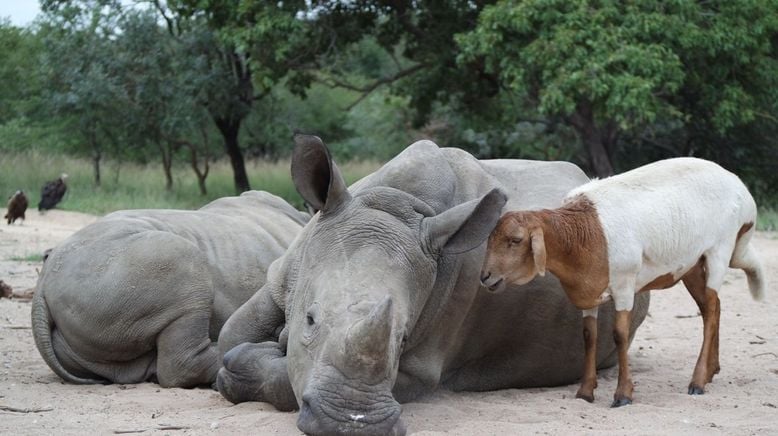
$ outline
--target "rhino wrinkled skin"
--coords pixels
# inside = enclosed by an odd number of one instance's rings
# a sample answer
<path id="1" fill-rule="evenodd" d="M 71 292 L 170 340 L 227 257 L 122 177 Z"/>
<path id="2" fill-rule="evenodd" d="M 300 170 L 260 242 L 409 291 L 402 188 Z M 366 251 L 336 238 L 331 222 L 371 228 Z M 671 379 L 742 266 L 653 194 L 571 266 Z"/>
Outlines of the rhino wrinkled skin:
<path id="1" fill-rule="evenodd" d="M 291 170 L 297 189 L 308 203 L 319 210 L 284 255 L 271 266 L 266 285 L 232 315 L 221 332 L 218 345 L 225 360 L 216 380 L 220 392 L 232 402 L 267 401 L 281 410 L 299 409 L 297 428 L 311 435 L 339 434 L 378 435 L 405 433 L 400 404 L 440 386 L 455 390 L 481 391 L 507 388 L 573 384 L 581 375 L 583 348 L 581 313 L 568 300 L 557 279 L 550 274 L 522 286 L 513 286 L 495 295 L 478 284 L 487 236 L 504 210 L 557 207 L 566 191 L 589 180 L 581 170 L 571 163 L 512 160 L 479 160 L 459 149 L 441 148 L 429 141 L 416 142 L 382 168 L 348 188 L 324 144 L 317 137 L 297 135 Z M 599 335 L 598 367 L 612 366 L 615 362 L 615 347 L 611 335 Z M 647 294 L 636 300 L 631 335 L 644 319 L 648 306 Z M 612 304 L 601 307 L 600 331 L 612 330 Z"/>
<path id="2" fill-rule="evenodd" d="M 218 199 L 196 211 L 174 210 L 133 210 L 114 212 L 75 233 L 52 251 L 45 262 L 38 281 L 32 307 L 33 335 L 40 354 L 55 373 L 71 383 L 134 383 L 155 380 L 164 387 L 189 387 L 213 383 L 222 361 L 215 343 L 222 326 L 230 315 L 265 283 L 266 273 L 271 263 L 282 255 L 309 218 L 279 198 L 266 192 L 250 191 L 239 196 Z"/>

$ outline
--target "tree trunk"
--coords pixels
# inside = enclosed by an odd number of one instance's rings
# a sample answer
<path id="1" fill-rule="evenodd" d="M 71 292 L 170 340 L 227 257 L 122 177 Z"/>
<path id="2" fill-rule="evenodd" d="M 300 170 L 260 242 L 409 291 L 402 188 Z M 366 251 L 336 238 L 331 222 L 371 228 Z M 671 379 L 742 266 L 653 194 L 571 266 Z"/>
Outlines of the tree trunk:
<path id="1" fill-rule="evenodd" d="M 206 180 L 209 172 L 209 158 L 207 153 L 205 154 L 204 159 L 203 170 L 201 170 L 199 166 L 197 150 L 195 145 L 191 143 L 186 143 L 190 151 L 191 166 L 196 175 L 201 196 L 207 196 Z"/>
<path id="2" fill-rule="evenodd" d="M 591 107 L 588 103 L 581 103 L 577 108 L 575 113 L 569 117 L 569 121 L 581 137 L 589 156 L 590 168 L 597 177 L 607 177 L 613 175 L 614 172 L 609 151 L 615 144 L 617 133 L 616 128 L 600 128 L 595 122 Z"/>
<path id="3" fill-rule="evenodd" d="M 93 166 L 95 185 L 99 188 L 101 185 L 101 175 L 100 170 L 101 152 L 98 150 L 94 150 L 93 155 Z"/>
<path id="4" fill-rule="evenodd" d="M 166 191 L 172 191 L 173 185 L 172 168 L 172 164 L 173 146 L 168 142 L 167 146 L 160 144 L 159 147 L 161 152 L 162 158 L 163 169 L 165 176 L 166 182 L 165 187 Z"/>
<path id="5" fill-rule="evenodd" d="M 233 169 L 236 193 L 240 193 L 251 189 L 247 175 L 243 155 L 238 142 L 238 135 L 240 128 L 241 120 L 232 120 L 220 118 L 214 120 L 224 139 L 225 150 L 230 158 L 231 165 Z"/>
<path id="6" fill-rule="evenodd" d="M 200 192 L 201 196 L 206 196 L 207 194 L 206 180 L 207 174 L 207 167 L 208 165 L 206 161 L 206 170 L 205 175 L 201 175 L 199 172 L 197 175 L 198 185 Z"/>
<path id="7" fill-rule="evenodd" d="M 101 185 L 101 178 L 100 163 L 102 154 L 99 146 L 97 142 L 95 127 L 94 129 L 93 127 L 89 133 L 89 141 L 91 142 L 93 167 L 95 186 L 100 187 Z"/>
<path id="8" fill-rule="evenodd" d="M 583 140 L 586 146 L 589 155 L 591 167 L 597 177 L 601 178 L 610 176 L 614 174 L 614 172 L 603 136 L 595 129 L 594 133 L 586 134 L 582 134 Z"/>

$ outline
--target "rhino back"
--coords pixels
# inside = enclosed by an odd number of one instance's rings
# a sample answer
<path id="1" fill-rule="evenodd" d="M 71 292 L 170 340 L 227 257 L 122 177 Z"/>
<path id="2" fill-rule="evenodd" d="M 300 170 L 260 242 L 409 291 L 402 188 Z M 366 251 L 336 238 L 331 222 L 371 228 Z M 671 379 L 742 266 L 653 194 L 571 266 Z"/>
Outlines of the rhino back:
<path id="1" fill-rule="evenodd" d="M 245 203 L 240 205 L 228 204 L 232 197 L 218 200 L 195 212 L 168 210 L 154 210 L 124 211 L 108 217 L 118 221 L 124 226 L 139 232 L 158 231 L 169 233 L 190 242 L 206 258 L 215 296 L 213 328 L 217 332 L 229 316 L 263 284 L 270 264 L 283 254 L 302 228 L 304 221 L 302 214 L 287 205 L 292 210 L 284 210 L 261 203 L 247 207 Z"/>
<path id="2" fill-rule="evenodd" d="M 118 226 L 116 222 L 101 222 L 72 237 L 52 252 L 44 266 L 38 285 L 38 291 L 44 295 L 58 332 L 74 351 L 86 357 L 110 354 L 110 360 L 129 360 L 153 349 L 157 334 L 186 311 L 209 311 L 212 298 L 208 295 L 212 284 L 203 270 L 207 265 L 203 256 L 187 241 L 164 232 L 154 231 L 129 231 Z"/>
<path id="3" fill-rule="evenodd" d="M 62 350 L 57 348 L 57 338 L 63 339 L 74 361 L 125 362 L 153 352 L 158 333 L 181 316 L 199 311 L 210 317 L 209 336 L 215 341 L 225 320 L 264 283 L 268 266 L 282 254 L 300 230 L 307 218 L 286 204 L 252 194 L 248 196 L 217 200 L 197 211 L 161 210 L 137 210 L 114 212 L 77 232 L 53 250 L 44 265 L 36 288 L 46 300 L 54 326 L 55 351 L 60 355 Z"/>

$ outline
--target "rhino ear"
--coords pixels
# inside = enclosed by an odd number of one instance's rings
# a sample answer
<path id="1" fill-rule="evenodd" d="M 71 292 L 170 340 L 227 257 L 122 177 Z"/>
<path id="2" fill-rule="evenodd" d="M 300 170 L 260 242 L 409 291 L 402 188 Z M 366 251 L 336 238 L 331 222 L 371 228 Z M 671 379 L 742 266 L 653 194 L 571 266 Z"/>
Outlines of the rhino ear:
<path id="1" fill-rule="evenodd" d="M 502 209 L 508 199 L 500 189 L 494 188 L 483 197 L 461 204 L 438 215 L 424 219 L 423 223 L 432 251 L 444 254 L 458 254 L 474 249 L 486 240 L 496 225 L 501 215 Z"/>
<path id="2" fill-rule="evenodd" d="M 344 180 L 339 170 L 333 161 L 328 149 L 321 139 L 315 136 L 296 134 L 294 138 L 295 146 L 292 156 L 291 168 L 292 176 L 296 189 L 306 202 L 314 209 L 326 213 L 349 201 L 351 197 L 348 191 Z"/>

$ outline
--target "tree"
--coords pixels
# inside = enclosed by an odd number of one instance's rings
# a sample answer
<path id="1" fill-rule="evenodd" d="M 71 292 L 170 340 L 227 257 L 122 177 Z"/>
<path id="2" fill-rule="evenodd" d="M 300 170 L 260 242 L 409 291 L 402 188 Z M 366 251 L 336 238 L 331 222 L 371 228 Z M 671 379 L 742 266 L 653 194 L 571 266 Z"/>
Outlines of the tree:
<path id="1" fill-rule="evenodd" d="M 0 99 L 3 103 L 0 107 L 0 124 L 7 122 L 15 118 L 26 116 L 34 104 L 34 93 L 38 91 L 40 86 L 37 70 L 37 54 L 41 52 L 40 40 L 33 32 L 13 26 L 8 20 L 0 18 L 0 60 L 0 83 L 14 85 L 12 86 L 0 86 Z"/>
<path id="2" fill-rule="evenodd" d="M 118 16 L 100 2 L 86 2 L 82 5 L 62 4 L 43 4 L 46 17 L 39 31 L 43 38 L 45 49 L 42 66 L 49 85 L 43 100 L 48 102 L 51 111 L 69 122 L 81 136 L 80 149 L 88 152 L 92 158 L 95 184 L 99 186 L 101 182 L 101 161 L 107 149 L 118 149 L 123 140 L 122 118 L 116 116 L 125 106 L 126 100 L 124 90 L 118 80 L 117 64 L 113 63 L 114 38 Z"/>
<path id="3" fill-rule="evenodd" d="M 241 126 L 255 104 L 269 95 L 273 87 L 277 85 L 292 72 L 293 77 L 299 53 L 293 48 L 303 46 L 301 36 L 303 22 L 296 17 L 297 12 L 307 7 L 304 1 L 277 2 L 204 2 L 193 0 L 150 0 L 165 21 L 171 34 L 187 41 L 191 56 L 199 56 L 206 61 L 200 65 L 210 72 L 210 80 L 202 83 L 205 91 L 202 102 L 207 109 L 223 138 L 225 150 L 229 157 L 233 168 L 235 187 L 238 192 L 250 189 L 249 181 L 246 173 L 243 152 L 239 143 Z M 201 29 L 203 24 L 207 25 L 208 32 L 192 30 Z M 306 83 L 296 87 L 306 87 Z"/>
<path id="4" fill-rule="evenodd" d="M 745 0 L 700 2 L 689 0 L 670 2 L 651 0 L 620 2 L 541 0 L 501 1 L 482 10 L 476 30 L 458 36 L 462 65 L 484 63 L 487 72 L 497 75 L 502 86 L 522 96 L 529 106 L 548 116 L 560 116 L 579 133 L 587 149 L 591 168 L 600 177 L 614 172 L 612 160 L 619 138 L 626 133 L 633 134 L 655 124 L 709 126 L 721 133 L 754 120 L 764 107 L 763 103 L 777 98 L 775 82 L 778 76 L 774 38 L 778 29 L 778 1 L 754 2 Z M 759 94 L 769 93 L 768 100 Z"/>
<path id="5" fill-rule="evenodd" d="M 189 159 L 203 195 L 207 192 L 205 182 L 210 151 L 207 131 L 211 123 L 204 108 L 200 103 L 203 84 L 210 79 L 210 71 L 203 71 L 199 57 L 190 56 L 187 46 L 169 35 L 158 23 L 156 14 L 149 11 L 133 10 L 124 13 L 118 24 L 122 29 L 116 39 L 114 61 L 129 105 L 124 109 L 125 122 L 128 128 L 127 138 L 131 143 L 147 144 L 153 148 L 161 158 L 166 180 L 166 189 L 171 190 L 173 185 L 172 168 L 176 154 L 184 148 L 189 154 Z"/>

